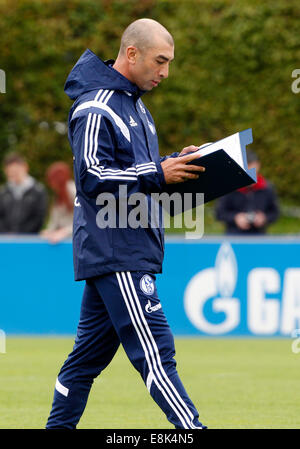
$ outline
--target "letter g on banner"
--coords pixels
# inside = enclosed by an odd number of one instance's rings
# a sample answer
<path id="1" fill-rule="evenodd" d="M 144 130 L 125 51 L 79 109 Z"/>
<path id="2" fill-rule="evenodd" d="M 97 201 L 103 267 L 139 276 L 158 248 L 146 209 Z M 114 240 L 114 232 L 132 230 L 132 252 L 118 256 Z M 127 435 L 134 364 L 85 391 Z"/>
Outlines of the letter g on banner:
<path id="1" fill-rule="evenodd" d="M 240 304 L 238 299 L 231 297 L 236 283 L 237 269 L 235 257 L 231 246 L 227 243 L 223 243 L 217 255 L 215 267 L 205 269 L 196 274 L 190 281 L 185 291 L 184 300 L 184 305 L 186 313 L 190 321 L 196 328 L 205 333 L 215 335 L 226 333 L 237 327 L 240 321 Z M 222 322 L 216 323 L 209 321 L 205 315 L 204 310 L 206 303 L 212 299 L 212 308 L 213 312 L 218 313 L 223 312 L 225 318 Z"/>

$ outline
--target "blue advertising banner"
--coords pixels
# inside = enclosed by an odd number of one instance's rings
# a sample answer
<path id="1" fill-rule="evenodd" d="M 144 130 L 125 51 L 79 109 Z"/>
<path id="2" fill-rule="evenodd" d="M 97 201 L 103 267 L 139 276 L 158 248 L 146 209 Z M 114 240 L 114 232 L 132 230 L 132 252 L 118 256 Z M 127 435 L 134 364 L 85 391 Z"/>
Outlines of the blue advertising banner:
<path id="1" fill-rule="evenodd" d="M 172 329 L 178 335 L 197 335 L 290 336 L 300 325 L 300 240 L 284 238 L 254 238 L 248 239 L 208 239 L 202 239 L 198 242 L 188 241 L 170 240 L 167 245 L 164 266 L 164 274 L 158 277 L 158 285 L 162 303 Z"/>
<path id="2" fill-rule="evenodd" d="M 73 269 L 72 246 L 70 242 L 65 242 L 55 245 L 51 245 L 38 238 L 8 239 L 2 238 L 0 242 L 0 270 L 1 276 L 0 311 L 0 328 L 7 334 L 75 334 L 79 317 L 81 297 L 84 283 L 74 282 Z"/>
<path id="3" fill-rule="evenodd" d="M 294 238 L 206 238 L 198 240 L 189 240 L 170 238 L 166 240 L 165 257 L 162 274 L 157 275 L 157 284 L 159 296 L 169 323 L 175 335 L 196 336 L 290 336 L 300 328 L 300 239 Z M 8 239 L 2 238 L 0 242 L 1 260 L 0 329 L 7 334 L 75 334 L 79 315 L 81 298 L 85 282 L 73 282 L 72 245 L 68 242 L 52 245 L 37 238 L 17 239 Z"/>

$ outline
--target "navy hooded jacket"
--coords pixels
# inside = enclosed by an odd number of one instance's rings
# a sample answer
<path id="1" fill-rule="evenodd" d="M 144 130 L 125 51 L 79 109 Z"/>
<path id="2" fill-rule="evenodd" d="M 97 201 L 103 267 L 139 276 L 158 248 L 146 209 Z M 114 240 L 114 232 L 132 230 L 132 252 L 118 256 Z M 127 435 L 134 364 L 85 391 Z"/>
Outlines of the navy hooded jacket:
<path id="1" fill-rule="evenodd" d="M 69 139 L 73 153 L 74 175 L 77 191 L 74 208 L 73 247 L 75 281 L 118 271 L 147 271 L 155 273 L 161 272 L 164 247 L 162 226 L 152 226 L 150 222 L 148 227 L 100 227 L 97 222 L 97 214 L 107 203 L 101 204 L 98 196 L 102 193 L 113 195 L 118 205 L 120 186 L 127 189 L 128 196 L 138 192 L 143 193 L 148 203 L 153 192 L 161 193 L 164 189 L 165 183 L 159 153 L 157 136 L 154 123 L 151 115 L 141 100 L 142 91 L 112 67 L 112 61 L 102 62 L 91 50 L 86 50 L 71 71 L 65 85 L 65 92 L 74 102 L 69 115 Z"/>

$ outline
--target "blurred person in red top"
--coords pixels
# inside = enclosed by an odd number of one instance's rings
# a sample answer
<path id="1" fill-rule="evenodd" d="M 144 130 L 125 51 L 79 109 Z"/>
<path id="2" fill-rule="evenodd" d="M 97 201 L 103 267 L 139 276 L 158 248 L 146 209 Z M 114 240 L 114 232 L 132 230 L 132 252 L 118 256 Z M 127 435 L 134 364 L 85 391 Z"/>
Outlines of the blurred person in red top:
<path id="1" fill-rule="evenodd" d="M 54 193 L 54 201 L 50 211 L 48 224 L 46 229 L 41 232 L 41 236 L 52 243 L 57 243 L 67 238 L 71 237 L 73 226 L 73 209 L 76 192 L 75 184 L 72 178 L 70 167 L 64 162 L 58 161 L 50 165 L 46 173 L 47 182 Z"/>
<path id="2" fill-rule="evenodd" d="M 226 234 L 231 235 L 254 235 L 265 234 L 268 225 L 276 221 L 279 215 L 279 210 L 277 196 L 273 186 L 261 175 L 260 170 L 261 164 L 256 154 L 252 151 L 247 151 L 248 168 L 255 168 L 257 175 L 257 182 L 249 186 L 237 190 L 220 198 L 217 203 L 216 212 L 216 218 L 226 224 Z"/>

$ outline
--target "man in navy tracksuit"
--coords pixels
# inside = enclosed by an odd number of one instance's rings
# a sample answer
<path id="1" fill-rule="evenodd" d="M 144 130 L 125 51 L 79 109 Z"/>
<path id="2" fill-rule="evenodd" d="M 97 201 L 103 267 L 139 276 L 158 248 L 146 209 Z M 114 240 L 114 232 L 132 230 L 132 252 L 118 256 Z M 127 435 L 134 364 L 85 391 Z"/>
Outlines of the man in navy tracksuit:
<path id="1" fill-rule="evenodd" d="M 197 148 L 192 146 L 183 149 L 179 158 L 177 153 L 165 158 L 160 158 L 155 127 L 152 117 L 140 98 L 143 93 L 157 86 L 161 80 L 167 77 L 169 65 L 174 56 L 174 45 L 172 37 L 162 25 L 150 19 L 141 19 L 130 24 L 123 34 L 119 53 L 116 61 L 102 61 L 89 49 L 82 55 L 70 73 L 65 86 L 65 91 L 74 102 L 69 115 L 69 138 L 73 152 L 75 180 L 78 194 L 75 200 L 73 240 L 75 279 L 86 281 L 77 333 L 74 346 L 57 377 L 52 408 L 46 428 L 75 428 L 84 410 L 93 381 L 111 361 L 121 342 L 130 361 L 139 372 L 150 394 L 176 428 L 191 429 L 205 427 L 198 420 L 198 412 L 186 392 L 176 371 L 175 352 L 173 337 L 161 307 L 155 284 L 155 273 L 161 272 L 163 256 L 163 229 L 159 226 L 147 226 L 135 228 L 128 226 L 100 226 L 96 216 L 101 208 L 97 199 L 102 192 L 112 194 L 119 202 L 120 186 L 127 189 L 127 196 L 139 192 L 149 199 L 152 192 L 162 193 L 167 183 L 181 182 L 198 177 L 203 168 L 185 164 L 193 159 L 195 155 L 187 154 Z"/>

